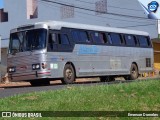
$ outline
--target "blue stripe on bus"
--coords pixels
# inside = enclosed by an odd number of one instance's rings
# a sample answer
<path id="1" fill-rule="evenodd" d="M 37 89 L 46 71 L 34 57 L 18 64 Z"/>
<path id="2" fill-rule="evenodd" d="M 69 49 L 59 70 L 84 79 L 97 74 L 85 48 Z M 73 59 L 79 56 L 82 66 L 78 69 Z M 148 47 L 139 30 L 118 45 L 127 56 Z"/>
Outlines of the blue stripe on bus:
<path id="1" fill-rule="evenodd" d="M 100 53 L 100 49 L 96 46 L 94 45 L 90 46 L 84 45 L 80 45 L 78 52 L 79 55 L 94 54 L 96 54 Z"/>

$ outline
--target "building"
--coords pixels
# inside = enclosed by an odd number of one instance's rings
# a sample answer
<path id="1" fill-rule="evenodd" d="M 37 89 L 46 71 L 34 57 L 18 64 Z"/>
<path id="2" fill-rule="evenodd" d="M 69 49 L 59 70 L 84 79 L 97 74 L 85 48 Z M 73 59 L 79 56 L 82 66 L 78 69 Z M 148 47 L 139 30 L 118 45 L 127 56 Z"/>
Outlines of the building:
<path id="1" fill-rule="evenodd" d="M 130 0 L 132 1 L 126 0 L 86 0 L 88 1 L 82 0 L 68 0 L 70 1 L 62 0 L 9 0 L 5 0 L 4 3 L 4 8 L 0 10 L 0 34 L 2 37 L 2 64 L 6 65 L 6 58 L 10 29 L 11 29 L 24 24 L 28 24 L 41 21 L 55 20 L 72 22 L 79 23 L 92 24 L 96 25 L 116 27 L 123 28 L 139 30 L 149 32 L 152 39 L 156 39 L 155 41 L 158 42 L 157 37 L 158 39 L 158 32 L 157 28 L 158 24 L 157 20 L 149 19 L 148 20 L 148 16 L 145 12 L 138 0 Z"/>
<path id="2" fill-rule="evenodd" d="M 158 20 L 158 38 L 152 39 L 154 50 L 154 64 L 155 70 L 159 72 L 159 74 L 160 74 L 159 70 L 160 72 L 160 20 Z"/>

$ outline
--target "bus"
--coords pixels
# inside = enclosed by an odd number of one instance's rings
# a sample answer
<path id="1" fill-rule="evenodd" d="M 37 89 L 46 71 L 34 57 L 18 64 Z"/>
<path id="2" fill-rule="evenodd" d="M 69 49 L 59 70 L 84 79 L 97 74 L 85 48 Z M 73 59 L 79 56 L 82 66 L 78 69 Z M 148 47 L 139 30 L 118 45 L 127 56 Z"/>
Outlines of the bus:
<path id="1" fill-rule="evenodd" d="M 70 84 L 75 82 L 76 78 L 99 77 L 102 82 L 115 80 L 115 77 L 120 76 L 124 77 L 127 80 L 134 80 L 138 78 L 141 73 L 153 71 L 153 50 L 152 43 L 149 36 L 147 32 L 125 29 L 99 26 L 83 24 L 64 22 L 56 21 L 49 21 L 47 22 L 40 22 L 32 24 L 26 25 L 21 26 L 11 30 L 10 34 L 10 38 L 8 56 L 8 68 L 7 66 L 10 81 L 26 81 L 30 82 L 32 86 L 41 85 L 49 85 L 51 80 L 61 80 L 63 84 Z"/>

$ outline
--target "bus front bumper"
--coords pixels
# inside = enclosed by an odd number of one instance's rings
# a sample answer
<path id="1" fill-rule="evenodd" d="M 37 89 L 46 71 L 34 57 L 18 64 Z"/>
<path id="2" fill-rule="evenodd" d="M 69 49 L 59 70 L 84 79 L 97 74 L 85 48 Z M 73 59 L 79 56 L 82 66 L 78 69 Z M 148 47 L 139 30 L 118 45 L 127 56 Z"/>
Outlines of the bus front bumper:
<path id="1" fill-rule="evenodd" d="M 11 82 L 22 81 L 28 81 L 33 80 L 46 78 L 50 78 L 51 76 L 51 72 L 49 71 L 34 71 L 36 72 L 26 73 L 19 73 L 9 74 L 9 79 Z"/>

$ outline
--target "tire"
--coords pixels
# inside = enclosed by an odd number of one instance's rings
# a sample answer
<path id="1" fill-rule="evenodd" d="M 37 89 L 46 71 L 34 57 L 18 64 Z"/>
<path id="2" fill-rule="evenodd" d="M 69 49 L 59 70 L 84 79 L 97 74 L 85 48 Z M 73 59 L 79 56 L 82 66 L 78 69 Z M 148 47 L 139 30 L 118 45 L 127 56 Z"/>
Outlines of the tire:
<path id="1" fill-rule="evenodd" d="M 34 81 L 30 81 L 30 84 L 33 86 L 46 86 L 50 85 L 50 81 L 46 80 L 32 80 Z"/>
<path id="2" fill-rule="evenodd" d="M 74 83 L 75 79 L 75 72 L 73 66 L 70 64 L 66 64 L 64 68 L 63 75 L 63 79 L 61 80 L 63 84 L 70 84 Z"/>
<path id="3" fill-rule="evenodd" d="M 134 80 L 138 78 L 138 73 L 139 75 L 137 65 L 133 64 L 132 63 L 130 70 L 130 74 L 128 78 L 130 79 L 128 80 Z"/>
<path id="4" fill-rule="evenodd" d="M 115 81 L 115 78 L 112 76 L 109 76 L 105 77 L 100 77 L 100 81 L 103 82 L 108 82 Z"/>

